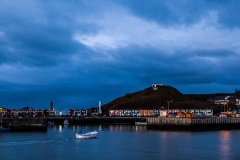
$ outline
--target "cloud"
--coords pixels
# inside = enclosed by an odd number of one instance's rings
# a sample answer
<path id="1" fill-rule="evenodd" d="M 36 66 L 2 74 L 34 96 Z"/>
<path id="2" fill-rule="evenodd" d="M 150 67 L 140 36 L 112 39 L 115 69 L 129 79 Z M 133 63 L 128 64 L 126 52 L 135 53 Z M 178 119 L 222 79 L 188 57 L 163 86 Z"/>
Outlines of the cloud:
<path id="1" fill-rule="evenodd" d="M 93 50 L 98 51 L 108 51 L 122 49 L 122 48 L 139 46 L 145 48 L 154 48 L 161 51 L 164 51 L 164 53 L 174 53 L 180 50 L 196 51 L 199 50 L 213 51 L 220 50 L 227 50 L 232 51 L 239 54 L 240 44 L 239 45 L 240 35 L 240 29 L 234 29 L 234 30 L 222 27 L 218 22 L 218 14 L 215 10 L 210 12 L 204 17 L 195 23 L 188 25 L 179 25 L 167 26 L 160 25 L 152 21 L 147 21 L 131 14 L 122 8 L 117 12 L 109 11 L 100 19 L 95 19 L 91 22 L 98 24 L 100 29 L 96 33 L 84 34 L 77 32 L 73 34 L 73 38 L 80 43 Z"/>
<path id="2" fill-rule="evenodd" d="M 33 1 L 25 0 L 21 2 L 15 1 L 15 5 L 13 5 L 13 2 L 9 2 L 5 1 L 1 6 L 0 17 L 2 22 L 0 26 L 1 33 L 4 33 L 4 36 L 0 36 L 2 55 L 6 62 L 11 63 L 21 63 L 22 65 L 37 66 L 53 66 L 67 61 L 66 56 L 70 56 L 80 47 L 75 42 L 71 40 L 71 35 L 72 25 L 70 25 L 74 23 L 74 18 L 71 18 L 72 12 L 61 13 L 64 3 L 59 4 L 51 3 L 46 4 L 39 1 Z M 68 4 L 66 7 L 70 7 Z"/>
<path id="3" fill-rule="evenodd" d="M 56 106 L 82 106 L 87 107 L 94 106 L 99 100 L 106 103 L 120 96 L 149 87 L 153 83 L 161 83 L 174 86 L 184 93 L 209 93 L 217 91 L 228 92 L 239 87 L 239 47 L 240 39 L 238 11 L 239 1 L 211 1 L 205 0 L 194 2 L 186 0 L 181 2 L 177 1 L 113 0 L 86 1 L 82 0 L 69 2 L 64 0 L 47 2 L 26 0 L 20 1 L 2 1 L 0 8 L 0 96 L 3 100 L 0 105 L 15 106 L 22 107 L 26 105 L 39 106 L 44 106 L 53 100 Z"/>

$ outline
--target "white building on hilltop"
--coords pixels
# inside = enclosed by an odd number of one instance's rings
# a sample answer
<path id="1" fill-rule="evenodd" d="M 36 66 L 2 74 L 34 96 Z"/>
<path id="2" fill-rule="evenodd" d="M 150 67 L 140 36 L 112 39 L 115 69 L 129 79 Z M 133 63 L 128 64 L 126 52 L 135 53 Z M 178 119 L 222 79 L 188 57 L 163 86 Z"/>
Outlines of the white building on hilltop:
<path id="1" fill-rule="evenodd" d="M 157 90 L 163 86 L 163 84 L 152 84 L 152 86 L 153 90 Z"/>

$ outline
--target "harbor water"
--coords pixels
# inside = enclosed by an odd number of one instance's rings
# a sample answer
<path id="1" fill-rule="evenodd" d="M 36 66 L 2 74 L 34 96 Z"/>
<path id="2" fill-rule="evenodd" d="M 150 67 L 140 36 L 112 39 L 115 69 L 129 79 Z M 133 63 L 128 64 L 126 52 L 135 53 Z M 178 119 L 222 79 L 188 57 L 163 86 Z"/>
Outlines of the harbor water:
<path id="1" fill-rule="evenodd" d="M 81 125 L 67 126 L 69 125 L 56 125 L 48 128 L 47 132 L 16 132 L 0 133 L 0 160 L 54 160 L 74 160 L 78 159 L 89 160 L 95 159 L 114 160 L 130 159 L 145 160 L 153 160 L 166 159 L 170 160 L 181 159 L 194 159 L 229 160 L 240 159 L 240 130 L 234 130 L 194 132 L 189 131 L 185 132 L 147 130 L 146 126 L 122 125 L 99 125 L 95 126 Z M 98 132 L 98 137 L 95 139 L 76 139 L 74 133 L 75 131 L 80 132 L 96 131 Z"/>

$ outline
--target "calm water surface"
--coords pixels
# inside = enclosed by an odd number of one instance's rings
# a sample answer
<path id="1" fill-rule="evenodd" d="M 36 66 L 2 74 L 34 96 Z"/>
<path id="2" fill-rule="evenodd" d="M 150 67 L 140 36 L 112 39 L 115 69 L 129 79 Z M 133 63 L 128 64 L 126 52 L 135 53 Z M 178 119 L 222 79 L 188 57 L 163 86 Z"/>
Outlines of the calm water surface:
<path id="1" fill-rule="evenodd" d="M 228 131 L 194 132 L 179 132 L 157 131 L 147 130 L 145 126 L 127 126 L 121 125 L 105 126 L 101 125 L 97 126 L 59 126 L 49 127 L 47 132 L 33 132 L 0 133 L 0 160 L 52 160 L 70 160 L 83 159 L 90 160 L 94 159 L 117 160 L 126 159 L 149 160 L 170 159 L 168 160 L 194 159 L 229 160 L 233 159 L 240 160 L 240 130 Z M 95 130 L 99 132 L 97 139 L 81 140 L 75 138 L 74 131 L 80 131 L 85 132 L 93 131 Z"/>

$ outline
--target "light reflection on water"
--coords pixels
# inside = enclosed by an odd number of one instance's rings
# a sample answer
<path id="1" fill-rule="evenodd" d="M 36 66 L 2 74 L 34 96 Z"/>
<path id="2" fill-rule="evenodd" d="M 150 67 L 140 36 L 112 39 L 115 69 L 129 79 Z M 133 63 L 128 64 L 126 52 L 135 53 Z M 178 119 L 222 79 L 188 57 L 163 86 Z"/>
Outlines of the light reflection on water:
<path id="1" fill-rule="evenodd" d="M 220 148 L 220 151 L 222 155 L 221 158 L 224 159 L 225 159 L 226 156 L 229 155 L 231 148 L 231 131 L 220 131 L 220 138 L 219 136 L 220 140 L 220 146 L 219 144 Z"/>
<path id="2" fill-rule="evenodd" d="M 140 126 L 126 125 L 109 125 L 109 130 L 112 131 L 146 131 L 147 130 L 146 126 Z"/>

